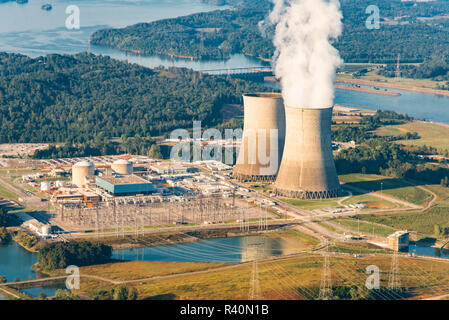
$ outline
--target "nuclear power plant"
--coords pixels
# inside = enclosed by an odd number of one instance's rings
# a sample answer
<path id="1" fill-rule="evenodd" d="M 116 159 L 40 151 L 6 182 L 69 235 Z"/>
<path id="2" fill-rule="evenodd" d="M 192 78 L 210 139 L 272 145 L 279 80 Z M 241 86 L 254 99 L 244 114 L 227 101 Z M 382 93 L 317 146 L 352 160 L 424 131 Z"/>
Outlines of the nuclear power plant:
<path id="1" fill-rule="evenodd" d="M 295 108 L 286 106 L 285 110 L 286 116 L 286 136 L 283 156 L 277 178 L 274 185 L 277 195 L 293 198 L 306 199 L 322 199 L 338 197 L 340 190 L 340 186 L 332 153 L 331 132 L 332 114 L 333 108 L 317 109 L 313 109 Z"/>
<path id="2" fill-rule="evenodd" d="M 234 177 L 241 181 L 275 181 L 274 186 L 277 195 L 291 198 L 306 199 L 322 199 L 338 197 L 340 192 L 340 186 L 332 153 L 331 132 L 332 114 L 333 108 L 317 109 L 299 108 L 284 106 L 283 100 L 280 94 L 253 94 L 244 96 L 245 115 L 243 136 L 237 164 L 234 168 Z M 264 137 L 259 132 L 270 132 L 271 129 L 278 129 L 278 150 L 275 159 L 279 159 L 279 168 L 276 168 L 276 172 L 269 175 L 262 174 L 263 169 L 267 167 L 266 163 L 261 163 L 259 153 L 260 143 Z M 266 133 L 266 154 L 270 155 L 270 136 Z"/>
<path id="3" fill-rule="evenodd" d="M 277 173 L 282 156 L 285 137 L 285 114 L 283 100 L 281 94 L 273 93 L 259 93 L 243 95 L 244 103 L 244 129 L 237 164 L 235 165 L 233 174 L 236 179 L 240 181 L 274 181 Z M 276 141 L 277 145 L 272 145 L 271 141 Z"/>

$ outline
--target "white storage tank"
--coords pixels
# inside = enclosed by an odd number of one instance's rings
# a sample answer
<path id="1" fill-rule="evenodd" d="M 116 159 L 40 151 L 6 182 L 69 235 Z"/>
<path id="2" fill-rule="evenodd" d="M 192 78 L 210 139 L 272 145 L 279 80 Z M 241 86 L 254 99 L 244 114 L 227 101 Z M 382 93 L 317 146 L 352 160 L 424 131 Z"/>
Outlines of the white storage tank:
<path id="1" fill-rule="evenodd" d="M 95 172 L 95 168 L 92 162 L 88 161 L 82 161 L 84 162 L 79 162 L 75 164 L 72 168 L 72 183 L 77 186 L 77 187 L 82 188 L 86 186 L 86 177 L 89 176 L 93 176 Z"/>
<path id="2" fill-rule="evenodd" d="M 130 161 L 121 159 L 116 161 L 111 165 L 112 170 L 116 173 L 118 174 L 129 175 L 133 174 L 133 163 Z"/>
<path id="3" fill-rule="evenodd" d="M 45 182 L 41 182 L 41 191 L 47 192 L 51 190 L 51 186 L 50 182 L 44 181 Z"/>
<path id="4" fill-rule="evenodd" d="M 42 236 L 49 236 L 51 233 L 51 225 L 43 225 L 41 229 L 41 232 Z"/>

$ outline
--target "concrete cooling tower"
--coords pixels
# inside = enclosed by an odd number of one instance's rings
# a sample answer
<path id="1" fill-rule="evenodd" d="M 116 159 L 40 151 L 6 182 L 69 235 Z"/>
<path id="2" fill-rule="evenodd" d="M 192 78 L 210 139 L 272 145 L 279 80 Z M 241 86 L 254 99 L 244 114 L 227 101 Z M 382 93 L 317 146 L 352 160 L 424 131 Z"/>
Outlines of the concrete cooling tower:
<path id="1" fill-rule="evenodd" d="M 340 186 L 336 170 L 332 152 L 331 137 L 332 108 L 320 109 L 310 109 L 294 108 L 286 106 L 285 110 L 286 118 L 286 136 L 283 156 L 277 178 L 274 185 L 277 195 L 293 198 L 306 199 L 323 199 L 337 197 L 340 192 Z"/>
<path id="2" fill-rule="evenodd" d="M 285 113 L 281 94 L 267 93 L 252 94 L 244 95 L 244 126 L 241 146 L 233 174 L 235 178 L 241 181 L 274 181 L 277 173 L 282 156 L 285 137 Z M 277 146 L 273 146 L 269 141 L 277 141 Z M 275 135 L 272 136 L 273 130 L 277 130 L 277 140 Z M 267 163 L 265 157 L 270 158 L 270 163 Z M 269 151 L 273 148 L 273 154 Z"/>

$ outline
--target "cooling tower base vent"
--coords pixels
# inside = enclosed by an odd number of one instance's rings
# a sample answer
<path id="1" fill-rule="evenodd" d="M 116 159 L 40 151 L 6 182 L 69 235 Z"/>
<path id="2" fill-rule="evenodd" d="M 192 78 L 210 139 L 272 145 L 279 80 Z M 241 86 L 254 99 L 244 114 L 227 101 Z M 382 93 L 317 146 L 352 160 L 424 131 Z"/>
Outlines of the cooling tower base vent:
<path id="1" fill-rule="evenodd" d="M 340 188 L 337 189 L 321 191 L 303 191 L 289 190 L 275 189 L 275 192 L 277 196 L 292 198 L 303 200 L 319 200 L 326 199 L 335 198 L 339 197 L 341 190 Z"/>
<path id="2" fill-rule="evenodd" d="M 276 175 L 263 176 L 261 175 L 247 175 L 234 172 L 233 175 L 234 178 L 240 182 L 271 182 L 275 181 L 276 177 Z"/>

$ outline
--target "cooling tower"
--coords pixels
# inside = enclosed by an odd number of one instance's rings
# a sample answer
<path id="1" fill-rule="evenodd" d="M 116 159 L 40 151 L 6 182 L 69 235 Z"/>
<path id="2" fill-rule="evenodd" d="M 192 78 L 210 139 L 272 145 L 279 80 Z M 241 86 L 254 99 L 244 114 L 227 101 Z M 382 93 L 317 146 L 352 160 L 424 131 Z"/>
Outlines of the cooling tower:
<path id="1" fill-rule="evenodd" d="M 286 116 L 286 135 L 283 156 L 277 178 L 274 185 L 277 195 L 293 198 L 306 199 L 321 199 L 337 197 L 340 191 L 340 186 L 336 170 L 332 152 L 331 137 L 332 108 L 320 109 L 312 109 L 294 108 L 286 106 L 285 110 Z"/>
<path id="2" fill-rule="evenodd" d="M 282 155 L 285 137 L 285 113 L 281 94 L 265 93 L 259 93 L 257 94 L 249 94 L 243 96 L 244 102 L 244 126 L 241 146 L 233 174 L 235 178 L 241 181 L 273 181 L 277 173 Z M 265 157 L 270 159 L 269 163 L 264 159 Z M 277 132 L 277 137 L 272 133 Z M 275 144 L 270 142 L 275 140 Z"/>

